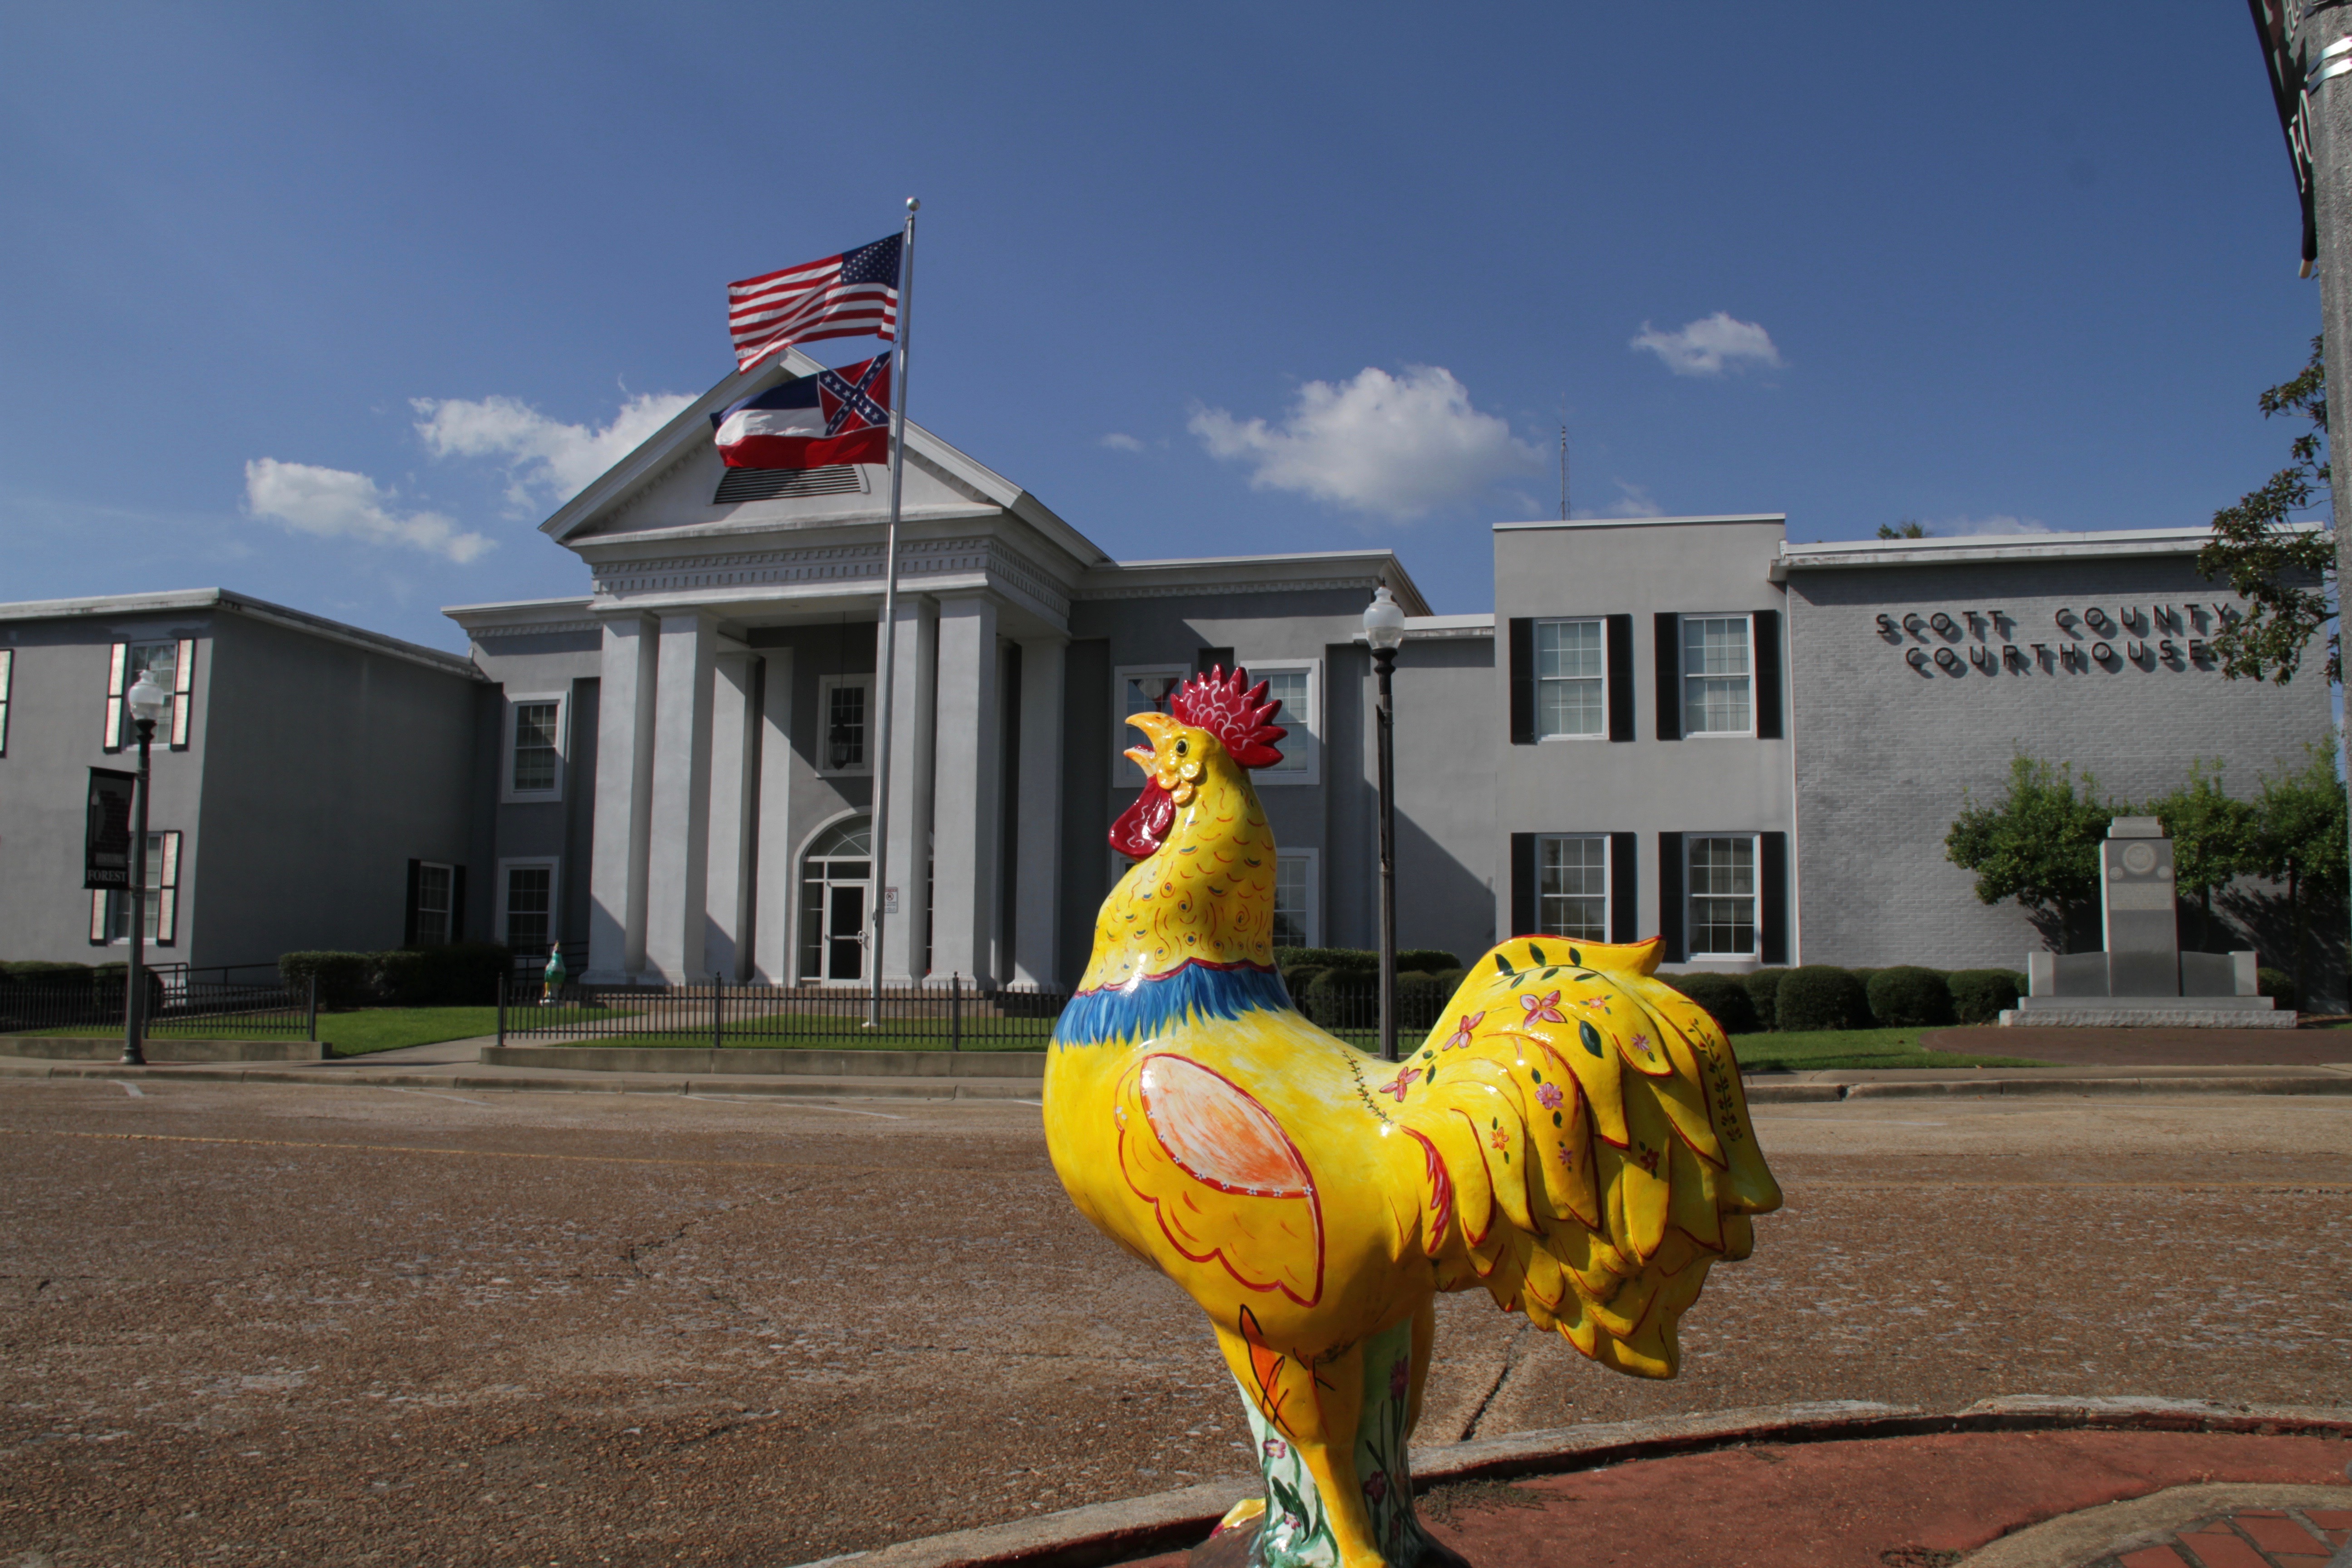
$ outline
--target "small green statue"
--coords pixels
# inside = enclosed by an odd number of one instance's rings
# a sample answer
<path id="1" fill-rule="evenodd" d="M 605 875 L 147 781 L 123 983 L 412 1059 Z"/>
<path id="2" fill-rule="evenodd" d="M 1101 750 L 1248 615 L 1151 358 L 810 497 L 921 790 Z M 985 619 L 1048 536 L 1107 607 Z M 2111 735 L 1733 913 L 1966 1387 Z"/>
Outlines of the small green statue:
<path id="1" fill-rule="evenodd" d="M 556 1001 L 568 977 L 560 948 L 552 945 L 543 973 L 543 987 L 542 1005 L 551 1005 Z"/>

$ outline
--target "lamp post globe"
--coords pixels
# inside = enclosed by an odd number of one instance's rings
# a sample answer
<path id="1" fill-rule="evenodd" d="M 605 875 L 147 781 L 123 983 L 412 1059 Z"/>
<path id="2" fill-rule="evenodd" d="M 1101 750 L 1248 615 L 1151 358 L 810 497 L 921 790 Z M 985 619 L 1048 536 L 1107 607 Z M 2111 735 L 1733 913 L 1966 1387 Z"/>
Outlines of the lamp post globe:
<path id="1" fill-rule="evenodd" d="M 1381 910 L 1380 955 L 1380 1033 L 1382 1059 L 1397 1061 L 1396 1015 L 1396 945 L 1395 935 L 1392 669 L 1404 636 L 1405 616 L 1386 584 L 1381 584 L 1363 616 L 1364 635 L 1372 656 L 1378 678 L 1377 720 Z"/>
<path id="2" fill-rule="evenodd" d="M 132 838 L 132 872 L 130 889 L 129 958 L 126 967 L 125 1030 L 121 1065 L 145 1065 L 142 1044 L 146 994 L 143 958 L 150 784 L 150 750 L 154 729 L 172 704 L 172 692 L 155 679 L 153 670 L 142 670 L 125 697 L 135 731 L 139 752 Z"/>

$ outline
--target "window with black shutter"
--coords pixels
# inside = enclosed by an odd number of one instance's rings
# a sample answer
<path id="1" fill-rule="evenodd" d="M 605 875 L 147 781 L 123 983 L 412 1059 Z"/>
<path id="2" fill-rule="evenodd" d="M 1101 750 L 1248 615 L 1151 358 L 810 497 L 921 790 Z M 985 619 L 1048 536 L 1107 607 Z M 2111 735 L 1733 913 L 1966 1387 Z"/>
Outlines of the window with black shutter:
<path id="1" fill-rule="evenodd" d="M 1629 831 L 1610 834 L 1611 921 L 1611 941 L 1619 944 L 1640 942 L 1638 909 L 1637 835 Z"/>
<path id="2" fill-rule="evenodd" d="M 1508 715 L 1510 740 L 1514 745 L 1533 745 L 1536 742 L 1534 626 L 1533 617 L 1511 617 L 1507 624 L 1508 658 L 1509 663 Z"/>
<path id="3" fill-rule="evenodd" d="M 1790 961 L 1790 912 L 1788 835 L 1782 831 L 1759 834 L 1759 958 L 1767 965 L 1787 964 Z"/>
<path id="4" fill-rule="evenodd" d="M 1655 705 L 1658 740 L 1676 741 L 1682 738 L 1680 659 L 1680 616 L 1674 614 L 1661 613 L 1654 616 Z"/>
<path id="5" fill-rule="evenodd" d="M 1659 834 L 1659 926 L 1664 943 L 1664 962 L 1685 963 L 1688 957 L 1684 929 L 1685 861 L 1682 832 Z"/>
<path id="6" fill-rule="evenodd" d="M 1752 616 L 1755 666 L 1756 734 L 1761 739 L 1780 739 L 1784 736 L 1782 662 L 1780 635 L 1781 614 L 1776 611 L 1759 611 Z"/>
<path id="7" fill-rule="evenodd" d="M 1633 617 L 1629 613 L 1606 616 L 1606 640 L 1609 738 L 1613 743 L 1636 740 Z"/>

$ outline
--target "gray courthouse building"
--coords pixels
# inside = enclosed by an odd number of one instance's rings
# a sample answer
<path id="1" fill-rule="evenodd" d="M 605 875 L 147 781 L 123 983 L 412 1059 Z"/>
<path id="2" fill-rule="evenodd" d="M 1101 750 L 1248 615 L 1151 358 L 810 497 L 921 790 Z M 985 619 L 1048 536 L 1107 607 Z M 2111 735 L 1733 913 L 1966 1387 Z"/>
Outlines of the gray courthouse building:
<path id="1" fill-rule="evenodd" d="M 1279 841 L 1278 924 L 1297 944 L 1371 946 L 1378 916 L 1371 668 L 1360 616 L 1384 581 L 1411 617 L 1396 673 L 1400 942 L 1473 955 L 1507 933 L 1543 931 L 1623 942 L 1663 932 L 1671 966 L 1735 970 L 1792 963 L 2018 966 L 2042 941 L 2015 905 L 1982 906 L 1941 845 L 1965 795 L 1997 796 L 2016 752 L 2070 763 L 2126 800 L 2176 788 L 2190 758 L 2224 758 L 2236 794 L 2327 735 L 2330 690 L 2315 672 L 2284 686 L 2224 680 L 2206 644 L 2231 599 L 2193 570 L 2203 529 L 1793 545 L 1778 514 L 1497 525 L 1493 614 L 1432 616 L 1399 558 L 1384 550 L 1119 563 L 1031 494 L 919 426 L 908 429 L 898 618 L 882 627 L 884 470 L 730 471 L 713 448 L 709 415 L 748 391 L 731 376 L 541 525 L 592 580 L 577 597 L 452 608 L 470 656 L 449 655 L 216 590 L 0 605 L 0 958 L 87 959 L 129 935 L 118 901 L 79 887 L 83 768 L 123 763 L 122 693 L 142 668 L 170 666 L 176 700 L 154 745 L 153 940 L 198 965 L 265 961 L 291 947 L 372 948 L 485 936 L 537 951 L 556 941 L 588 978 L 853 984 L 867 977 L 870 900 L 889 903 L 884 977 L 930 974 L 1066 988 L 1086 963 L 1097 905 L 1123 865 L 1105 839 L 1139 784 L 1122 721 L 1199 669 L 1237 661 L 1273 684 L 1292 731 L 1282 766 L 1255 775 Z M 888 889 L 871 885 L 879 637 L 896 638 Z M 2226 944 L 2286 959 L 2276 900 L 2259 887 L 2226 901 Z M 816 367 L 794 353 L 757 375 L 753 390 Z"/>

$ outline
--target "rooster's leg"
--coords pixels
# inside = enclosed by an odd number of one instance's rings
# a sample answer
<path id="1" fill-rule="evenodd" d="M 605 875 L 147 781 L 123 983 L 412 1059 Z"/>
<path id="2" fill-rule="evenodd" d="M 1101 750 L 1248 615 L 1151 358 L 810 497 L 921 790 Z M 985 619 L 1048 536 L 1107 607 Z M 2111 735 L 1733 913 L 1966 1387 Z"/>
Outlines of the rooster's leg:
<path id="1" fill-rule="evenodd" d="M 1447 1560 L 1423 1533 L 1412 1512 L 1410 1476 L 1404 1448 L 1415 1342 L 1434 1329 L 1417 1316 L 1310 1368 L 1240 1333 L 1220 1331 L 1220 1343 L 1247 1403 L 1266 1487 L 1265 1509 L 1254 1560 L 1268 1568 L 1409 1568 L 1417 1563 Z"/>

